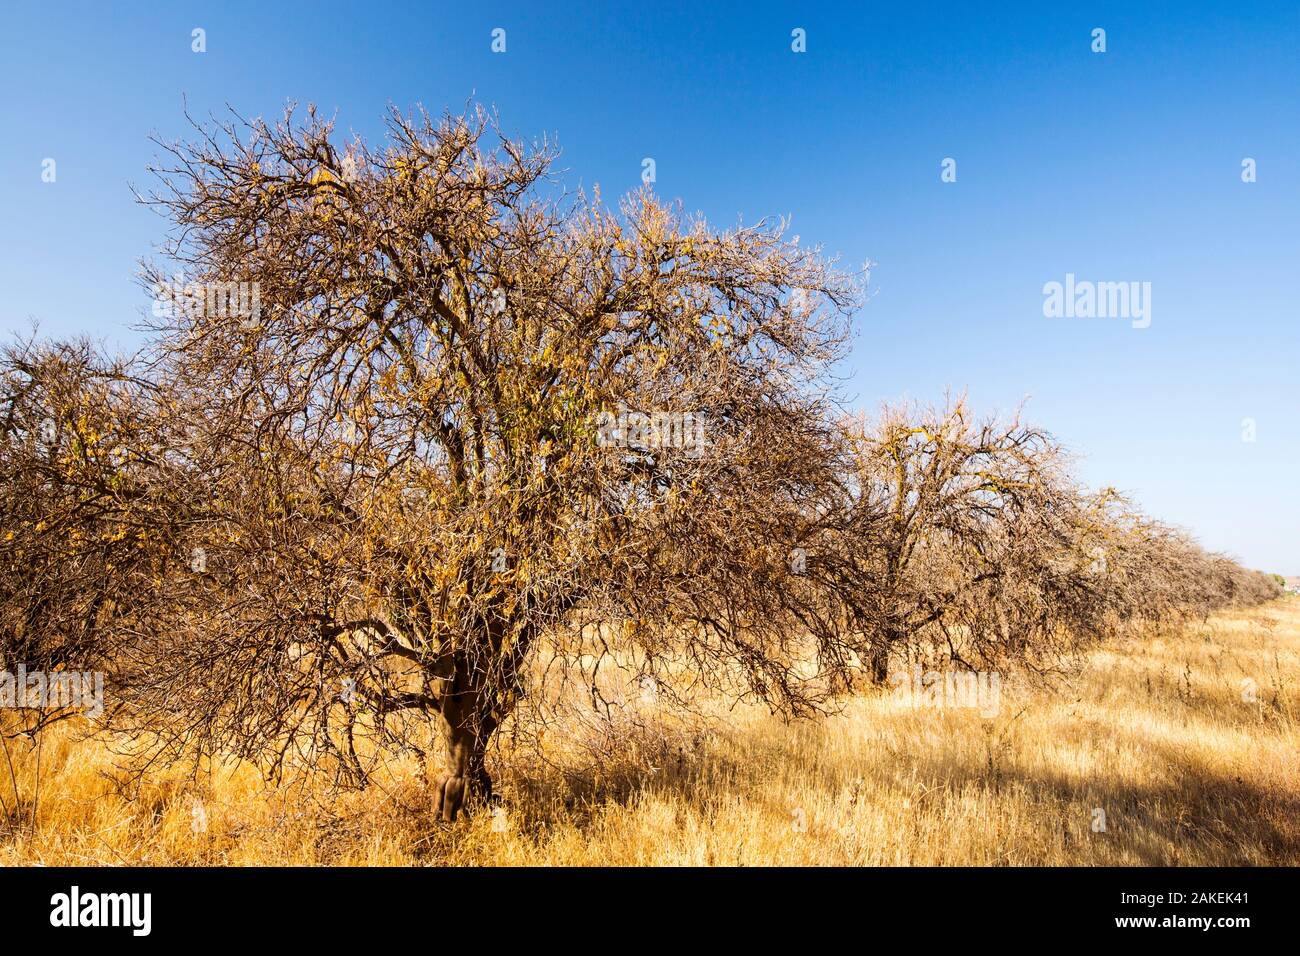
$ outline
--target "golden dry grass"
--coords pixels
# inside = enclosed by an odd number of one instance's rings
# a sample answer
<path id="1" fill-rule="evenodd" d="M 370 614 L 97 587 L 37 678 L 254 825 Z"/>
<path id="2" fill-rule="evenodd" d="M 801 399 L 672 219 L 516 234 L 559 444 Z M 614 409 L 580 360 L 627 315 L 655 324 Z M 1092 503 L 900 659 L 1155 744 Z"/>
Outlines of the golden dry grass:
<path id="1" fill-rule="evenodd" d="M 267 788 L 250 766 L 227 766 L 196 777 L 176 768 L 126 786 L 103 743 L 77 740 L 69 729 L 55 729 L 44 743 L 34 828 L 30 821 L 37 762 L 24 744 L 10 744 L 22 805 L 0 831 L 0 864 L 70 864 L 799 865 L 1173 865 L 1300 864 L 1300 750 L 1296 719 L 1300 645 L 1300 600 L 1288 599 L 1169 634 L 1098 647 L 1073 679 L 1053 691 L 1021 684 L 1004 688 L 1000 713 L 989 719 L 970 709 L 914 709 L 878 693 L 855 699 L 839 717 L 786 724 L 755 708 L 740 708 L 708 731 L 655 722 L 573 731 L 597 763 L 577 764 L 573 745 L 554 754 L 555 767 L 507 753 L 497 762 L 504 807 L 445 828 L 428 818 L 424 766 L 398 766 L 381 785 L 331 801 L 305 787 Z M 0 762 L 0 796 L 14 809 L 8 768 Z"/>

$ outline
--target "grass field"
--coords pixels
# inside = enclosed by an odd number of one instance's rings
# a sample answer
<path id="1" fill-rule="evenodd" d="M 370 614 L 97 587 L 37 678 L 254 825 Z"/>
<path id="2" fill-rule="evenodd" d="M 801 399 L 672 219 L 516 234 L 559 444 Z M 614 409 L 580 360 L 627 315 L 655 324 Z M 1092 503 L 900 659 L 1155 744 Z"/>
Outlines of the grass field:
<path id="1" fill-rule="evenodd" d="M 330 799 L 293 782 L 269 790 L 250 766 L 207 768 L 198 775 L 174 768 L 132 784 L 115 771 L 111 751 L 102 742 L 78 740 L 72 727 L 54 728 L 41 746 L 38 794 L 37 755 L 23 742 L 9 742 L 18 802 L 7 765 L 0 764 L 0 793 L 9 811 L 0 829 L 1 864 L 676 865 L 1253 865 L 1300 864 L 1300 687 L 1300 600 L 1285 599 L 1261 608 L 1220 616 L 1169 634 L 1097 647 L 1076 675 L 1053 690 L 1009 681 L 994 717 L 971 708 L 909 707 L 888 694 L 869 693 L 826 721 L 785 723 L 757 709 L 738 708 L 723 723 L 690 729 L 657 721 L 573 730 L 586 761 L 570 748 L 547 763 L 506 751 L 497 760 L 501 808 L 446 827 L 429 819 L 425 782 L 429 767 L 402 764 L 369 790 Z"/>

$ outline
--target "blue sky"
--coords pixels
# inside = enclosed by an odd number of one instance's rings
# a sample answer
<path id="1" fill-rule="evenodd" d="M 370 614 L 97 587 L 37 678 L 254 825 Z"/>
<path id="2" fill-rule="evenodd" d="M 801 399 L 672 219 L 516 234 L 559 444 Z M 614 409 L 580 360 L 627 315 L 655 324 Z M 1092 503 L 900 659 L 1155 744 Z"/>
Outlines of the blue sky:
<path id="1" fill-rule="evenodd" d="M 936 5 L 653 3 L 530 4 L 334 3 L 19 4 L 4 0 L 0 23 L 0 332 L 11 335 L 38 319 L 47 335 L 85 334 L 130 347 L 148 299 L 133 277 L 166 225 L 133 201 L 129 185 L 148 186 L 149 136 L 184 134 L 183 97 L 198 117 L 230 104 L 246 115 L 277 115 L 289 98 L 337 113 L 339 128 L 375 138 L 387 105 L 461 108 L 471 96 L 495 106 L 514 135 L 557 137 L 570 184 L 599 185 L 608 202 L 639 186 L 643 157 L 655 158 L 658 192 L 722 225 L 788 214 L 803 243 L 819 243 L 851 268 L 872 259 L 872 299 L 859 315 L 844 387 L 856 403 L 941 398 L 945 388 L 967 389 L 976 408 L 1007 411 L 1028 397 L 1027 414 L 1079 453 L 1084 480 L 1128 490 L 1147 510 L 1258 568 L 1300 574 L 1300 499 L 1294 473 L 1300 447 L 1296 275 L 1300 273 L 1300 11 L 1295 4 L 1040 4 Z M 1151 282 L 1151 327 L 1139 330 L 1123 319 L 1044 318 L 1042 286 L 1069 273 L 1086 280 Z M 943 158 L 957 160 L 957 182 L 940 182 Z M 207 53 L 191 52 L 191 30 L 206 30 Z M 491 52 L 491 30 L 506 29 L 506 53 Z M 792 29 L 806 30 L 807 53 L 791 52 Z M 1256 160 L 1257 182 L 1241 182 L 1242 158 Z M 57 182 L 41 182 L 43 159 L 56 159 Z M 1106 29 L 1106 53 L 1091 52 L 1095 27 Z M 1255 442 L 1243 441 L 1243 419 L 1255 421 Z"/>

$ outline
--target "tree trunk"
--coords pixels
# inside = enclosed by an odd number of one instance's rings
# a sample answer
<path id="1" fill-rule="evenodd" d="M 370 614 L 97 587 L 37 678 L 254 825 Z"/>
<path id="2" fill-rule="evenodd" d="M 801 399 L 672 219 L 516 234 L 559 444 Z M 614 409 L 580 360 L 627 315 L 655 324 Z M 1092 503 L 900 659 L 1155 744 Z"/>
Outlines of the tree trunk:
<path id="1" fill-rule="evenodd" d="M 506 651 L 504 635 L 512 631 L 507 619 L 497 618 L 470 644 L 478 653 L 459 652 L 451 656 L 448 669 L 439 676 L 444 688 L 439 697 L 440 724 L 449 762 L 448 772 L 434 782 L 435 813 L 444 821 L 452 823 L 460 812 L 468 812 L 492 799 L 492 781 L 486 769 L 486 753 L 492 736 L 514 707 L 520 688 L 517 681 L 518 669 L 532 643 L 535 630 L 530 624 L 516 629 L 511 647 Z"/>
<path id="2" fill-rule="evenodd" d="M 871 671 L 872 683 L 877 686 L 884 686 L 888 678 L 889 648 L 887 641 L 881 640 L 872 646 L 869 659 Z"/>
<path id="3" fill-rule="evenodd" d="M 474 807 L 491 800 L 492 782 L 485 765 L 488 745 L 503 716 L 493 702 L 500 698 L 482 680 L 483 669 L 459 654 L 453 661 L 452 676 L 440 699 L 440 727 L 448 758 L 448 771 L 434 782 L 434 813 L 445 822 L 453 822 L 461 812 L 470 813 Z"/>
<path id="4" fill-rule="evenodd" d="M 453 822 L 461 811 L 469 813 L 475 805 L 485 802 L 491 797 L 492 782 L 485 769 L 486 739 L 444 724 L 443 731 L 450 757 L 450 770 L 435 781 L 434 806 L 435 814 L 444 822 Z"/>
<path id="5" fill-rule="evenodd" d="M 449 694 L 443 703 L 440 725 L 449 761 L 448 772 L 437 779 L 434 786 L 434 813 L 445 822 L 453 822 L 461 811 L 468 813 L 477 805 L 488 801 L 492 794 L 492 782 L 485 765 L 487 747 L 496 722 L 482 714 L 481 698 L 473 694 Z"/>
<path id="6" fill-rule="evenodd" d="M 888 680 L 890 647 L 897 641 L 902 640 L 903 634 L 898 628 L 890 626 L 877 636 L 870 650 L 869 660 L 871 671 L 872 683 L 877 686 L 884 686 Z"/>

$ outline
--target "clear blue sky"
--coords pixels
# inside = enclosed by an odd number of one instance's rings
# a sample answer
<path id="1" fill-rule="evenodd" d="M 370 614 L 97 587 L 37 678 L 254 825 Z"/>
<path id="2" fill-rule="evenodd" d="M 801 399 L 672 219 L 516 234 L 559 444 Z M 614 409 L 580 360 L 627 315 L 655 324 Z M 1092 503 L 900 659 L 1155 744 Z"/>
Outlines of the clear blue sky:
<path id="1" fill-rule="evenodd" d="M 641 3 L 539 4 L 1 3 L 0 21 L 0 333 L 22 331 L 36 318 L 48 335 L 84 333 L 127 347 L 148 302 L 133 276 L 165 224 L 133 201 L 127 184 L 148 185 L 149 134 L 183 134 L 182 96 L 196 116 L 231 105 L 247 115 L 277 115 L 288 98 L 336 112 L 340 128 L 374 137 L 387 104 L 460 108 L 471 95 L 496 106 L 514 134 L 558 136 L 570 183 L 599 184 L 608 201 L 638 186 L 643 157 L 656 159 L 658 191 L 722 225 L 788 214 L 804 243 L 819 242 L 851 267 L 873 259 L 873 298 L 860 315 L 845 387 L 862 406 L 900 397 L 939 399 L 947 386 L 968 389 L 977 408 L 1008 410 L 1028 395 L 1028 413 L 1081 455 L 1085 480 L 1129 490 L 1147 510 L 1260 568 L 1300 574 L 1297 276 L 1300 272 L 1300 10 L 1295 4 L 987 4 L 985 9 L 933 5 Z M 1152 282 L 1152 326 L 1139 330 L 1122 320 L 1045 319 L 1042 286 L 1070 272 L 1086 280 Z M 939 181 L 943 158 L 957 159 L 957 182 Z M 1241 182 L 1242 158 L 1257 160 L 1258 182 Z M 206 29 L 207 53 L 191 52 L 192 28 Z M 1093 27 L 1107 30 L 1105 54 L 1090 51 Z M 793 28 L 807 30 L 807 53 L 791 52 Z M 40 181 L 44 158 L 57 160 L 57 182 Z M 494 27 L 506 29 L 506 53 L 490 51 Z M 1244 418 L 1256 420 L 1256 441 L 1242 442 Z"/>

